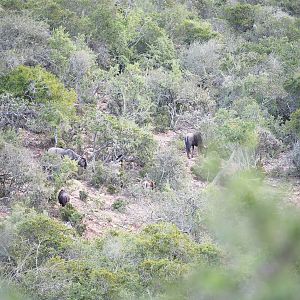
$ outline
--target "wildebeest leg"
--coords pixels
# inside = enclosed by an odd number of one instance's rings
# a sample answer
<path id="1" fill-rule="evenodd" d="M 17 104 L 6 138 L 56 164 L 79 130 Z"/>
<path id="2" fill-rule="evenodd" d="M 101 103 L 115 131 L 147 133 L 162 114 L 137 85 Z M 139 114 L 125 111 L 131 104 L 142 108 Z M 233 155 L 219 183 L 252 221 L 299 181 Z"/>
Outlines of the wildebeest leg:
<path id="1" fill-rule="evenodd" d="M 193 158 L 194 154 L 194 145 L 192 145 L 191 149 L 192 147 L 191 153 L 192 153 L 191 157 Z"/>

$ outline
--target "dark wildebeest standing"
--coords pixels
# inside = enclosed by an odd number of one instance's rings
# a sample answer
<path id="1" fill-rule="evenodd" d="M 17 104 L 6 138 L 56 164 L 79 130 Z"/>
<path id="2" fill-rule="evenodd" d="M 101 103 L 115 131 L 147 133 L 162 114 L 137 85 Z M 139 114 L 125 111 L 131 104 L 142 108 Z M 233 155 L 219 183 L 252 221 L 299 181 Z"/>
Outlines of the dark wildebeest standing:
<path id="1" fill-rule="evenodd" d="M 77 153 L 70 149 L 66 149 L 55 147 L 53 147 L 48 150 L 48 153 L 60 155 L 62 157 L 68 156 L 71 160 L 74 160 L 78 162 L 78 165 L 86 169 L 87 165 L 87 161 L 85 157 L 78 155 Z"/>
<path id="2" fill-rule="evenodd" d="M 203 143 L 201 134 L 199 132 L 197 133 L 190 133 L 185 136 L 185 145 L 187 156 L 190 159 L 192 156 L 193 158 L 194 150 L 195 145 L 200 151 L 203 147 Z"/>
<path id="3" fill-rule="evenodd" d="M 68 193 L 63 189 L 61 189 L 58 195 L 58 200 L 59 202 L 62 206 L 63 208 L 69 201 L 70 203 L 70 197 Z"/>

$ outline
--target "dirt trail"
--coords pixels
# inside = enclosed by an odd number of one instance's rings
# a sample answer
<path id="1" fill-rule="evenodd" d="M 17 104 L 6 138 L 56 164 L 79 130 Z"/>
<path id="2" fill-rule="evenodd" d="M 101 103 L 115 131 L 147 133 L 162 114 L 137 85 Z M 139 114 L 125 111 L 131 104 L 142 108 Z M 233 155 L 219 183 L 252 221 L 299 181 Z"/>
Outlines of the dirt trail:
<path id="1" fill-rule="evenodd" d="M 121 229 L 132 232 L 138 231 L 148 222 L 150 213 L 149 208 L 151 205 L 147 199 L 133 200 L 129 200 L 123 195 L 111 195 L 106 192 L 106 190 L 98 190 L 88 185 L 84 182 L 73 180 L 72 185 L 69 187 L 71 198 L 70 202 L 77 210 L 85 216 L 83 221 L 86 226 L 84 237 L 88 239 L 103 235 L 105 231 L 112 229 Z M 154 137 L 160 148 L 166 148 L 177 136 L 176 132 L 170 131 L 169 132 L 157 134 Z M 122 200 L 127 202 L 126 208 L 124 212 L 120 212 L 113 209 L 112 205 L 117 200 Z M 184 150 L 182 154 L 186 160 L 186 172 L 192 175 L 190 169 L 198 157 L 188 160 Z M 191 176 L 192 178 L 192 185 L 196 188 L 201 188 L 205 187 L 206 183 L 197 180 Z M 86 191 L 89 196 L 86 202 L 79 199 L 79 191 Z M 146 201 L 148 205 L 144 205 Z"/>
<path id="2" fill-rule="evenodd" d="M 80 213 L 84 214 L 84 220 L 83 222 L 86 226 L 86 230 L 83 236 L 88 239 L 103 235 L 105 231 L 112 229 L 123 229 L 130 232 L 139 230 L 144 225 L 147 220 L 147 213 L 139 203 L 128 203 L 123 213 L 113 209 L 113 203 L 117 200 L 128 201 L 124 196 L 116 195 L 111 195 L 106 192 L 99 190 L 89 186 L 85 183 L 77 180 L 73 180 L 72 184 L 69 188 L 71 197 L 70 202 Z M 80 200 L 79 191 L 85 191 L 88 193 L 88 197 L 86 201 Z"/>

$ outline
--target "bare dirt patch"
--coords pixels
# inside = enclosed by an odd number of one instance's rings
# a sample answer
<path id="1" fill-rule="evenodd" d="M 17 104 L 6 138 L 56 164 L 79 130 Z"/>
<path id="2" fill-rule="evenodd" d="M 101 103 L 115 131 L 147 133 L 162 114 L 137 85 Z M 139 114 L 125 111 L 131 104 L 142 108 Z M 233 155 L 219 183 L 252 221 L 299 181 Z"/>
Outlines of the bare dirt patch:
<path id="1" fill-rule="evenodd" d="M 122 229 L 131 232 L 137 231 L 147 223 L 147 211 L 138 203 L 131 201 L 120 195 L 110 195 L 104 190 L 98 190 L 84 183 L 74 179 L 69 189 L 71 198 L 70 202 L 80 213 L 84 214 L 84 224 L 86 225 L 86 229 L 84 236 L 87 240 L 104 234 L 107 230 L 116 229 Z M 127 203 L 124 211 L 118 211 L 113 208 L 113 203 L 117 200 L 122 200 Z M 80 200 L 79 193 L 81 190 L 88 192 L 88 197 L 86 201 Z"/>

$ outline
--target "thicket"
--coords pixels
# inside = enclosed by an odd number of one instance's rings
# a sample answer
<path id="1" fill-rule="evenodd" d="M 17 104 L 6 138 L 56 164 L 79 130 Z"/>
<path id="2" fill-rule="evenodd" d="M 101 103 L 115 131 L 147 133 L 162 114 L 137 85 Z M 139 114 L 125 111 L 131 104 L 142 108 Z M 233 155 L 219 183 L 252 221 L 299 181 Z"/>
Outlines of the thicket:
<path id="1" fill-rule="evenodd" d="M 239 172 L 253 170 L 266 159 L 273 158 L 282 150 L 291 150 L 289 164 L 299 170 L 300 106 L 300 82 L 299 78 L 300 54 L 300 7 L 297 1 L 288 0 L 232 1 L 192 0 L 143 1 L 41 0 L 3 0 L 0 5 L 0 192 L 1 204 L 10 209 L 17 203 L 25 205 L 16 209 L 1 225 L 0 271 L 5 283 L 19 288 L 23 293 L 39 299 L 108 299 L 169 297 L 173 299 L 195 298 L 242 299 L 249 297 L 260 299 L 279 297 L 292 299 L 298 296 L 298 221 L 294 215 L 277 209 L 271 202 L 276 198 L 261 183 L 262 174 L 252 173 L 244 178 Z M 137 202 L 146 194 L 151 200 L 152 221 L 169 222 L 149 226 L 138 234 L 113 232 L 98 240 L 87 242 L 77 236 L 84 232 L 83 216 L 71 206 L 61 209 L 60 218 L 74 228 L 70 229 L 50 216 L 59 190 L 74 178 L 86 180 L 96 188 L 106 187 L 108 192 L 132 195 Z M 157 145 L 153 133 L 177 130 L 182 133 L 200 130 L 206 147 L 198 156 L 192 169 L 192 176 L 188 175 L 182 139 Z M 45 140 L 44 145 L 71 148 L 88 157 L 88 169 L 82 173 L 74 161 L 45 155 L 37 159 L 42 149 L 25 149 L 21 142 L 31 135 Z M 201 193 L 191 183 L 197 179 L 223 185 L 220 191 L 210 187 Z M 155 190 L 143 191 L 135 187 L 144 179 L 154 180 L 158 186 Z M 169 294 L 165 286 L 183 278 L 187 279 L 184 285 Z M 114 202 L 113 208 L 122 212 L 127 204 L 123 200 Z M 201 266 L 195 276 L 189 277 L 196 266 Z"/>

